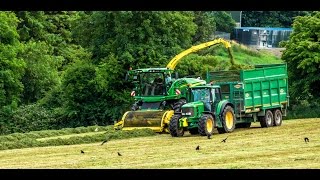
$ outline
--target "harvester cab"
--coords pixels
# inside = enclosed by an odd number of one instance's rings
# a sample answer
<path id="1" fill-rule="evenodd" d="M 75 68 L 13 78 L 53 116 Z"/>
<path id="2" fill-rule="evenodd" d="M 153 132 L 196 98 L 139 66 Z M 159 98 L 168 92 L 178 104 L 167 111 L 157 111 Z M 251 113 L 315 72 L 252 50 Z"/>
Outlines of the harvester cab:
<path id="1" fill-rule="evenodd" d="M 127 111 L 119 122 L 115 124 L 115 129 L 130 130 L 140 128 L 149 128 L 157 132 L 169 132 L 169 121 L 175 112 L 180 112 L 182 105 L 186 104 L 189 100 L 190 95 L 188 94 L 189 88 L 206 84 L 206 81 L 198 78 L 179 78 L 177 73 L 174 70 L 176 66 L 184 56 L 210 46 L 222 43 L 227 48 L 231 58 L 231 63 L 233 63 L 233 58 L 230 50 L 231 44 L 227 41 L 220 38 L 194 46 L 176 55 L 168 64 L 165 68 L 146 68 L 129 70 L 127 74 L 127 79 L 134 83 L 134 88 L 130 95 L 134 97 L 135 103 L 131 106 L 131 111 Z"/>

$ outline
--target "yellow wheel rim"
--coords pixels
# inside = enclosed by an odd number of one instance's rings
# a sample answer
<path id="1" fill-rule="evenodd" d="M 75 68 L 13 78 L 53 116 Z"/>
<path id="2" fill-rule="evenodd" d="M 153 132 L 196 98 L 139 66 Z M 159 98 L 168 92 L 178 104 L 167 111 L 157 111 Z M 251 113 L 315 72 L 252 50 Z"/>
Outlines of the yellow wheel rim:
<path id="1" fill-rule="evenodd" d="M 207 132 L 211 132 L 212 130 L 213 125 L 213 121 L 211 118 L 207 119 L 206 124 L 206 126 Z"/>
<path id="2" fill-rule="evenodd" d="M 234 119 L 233 116 L 233 115 L 230 111 L 226 113 L 226 117 L 225 118 L 227 128 L 230 129 L 232 128 Z"/>

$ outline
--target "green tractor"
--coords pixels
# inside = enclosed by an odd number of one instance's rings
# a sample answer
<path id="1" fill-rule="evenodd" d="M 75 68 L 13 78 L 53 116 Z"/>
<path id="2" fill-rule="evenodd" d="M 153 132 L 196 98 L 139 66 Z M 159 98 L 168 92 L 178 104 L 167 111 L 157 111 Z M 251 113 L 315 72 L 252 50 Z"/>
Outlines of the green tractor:
<path id="1" fill-rule="evenodd" d="M 221 94 L 221 90 L 220 86 L 216 85 L 207 84 L 205 85 L 193 87 L 189 89 L 190 93 L 188 93 L 190 96 L 190 102 L 182 106 L 182 112 L 176 112 L 172 117 L 169 126 L 170 134 L 174 137 L 184 136 L 184 131 L 188 131 L 192 134 L 208 135 L 212 135 L 215 127 L 218 127 L 218 131 L 222 133 L 227 132 L 231 132 L 235 129 L 235 124 L 234 105 L 227 100 L 223 100 Z"/>
<path id="2" fill-rule="evenodd" d="M 125 112 L 121 120 L 114 125 L 115 129 L 130 130 L 140 128 L 149 128 L 157 132 L 165 132 L 169 133 L 169 121 L 175 112 L 181 112 L 181 107 L 189 101 L 188 96 L 189 88 L 201 85 L 205 85 L 207 81 L 196 78 L 178 78 L 177 74 L 174 70 L 179 61 L 185 56 L 191 53 L 210 46 L 221 43 L 227 48 L 230 55 L 232 57 L 230 49 L 231 45 L 229 42 L 220 38 L 194 46 L 176 55 L 168 64 L 166 68 L 149 68 L 129 70 L 127 74 L 127 79 L 134 83 L 134 88 L 130 95 L 134 97 L 135 102 L 132 106 L 130 111 Z M 231 62 L 233 62 L 232 58 Z"/>

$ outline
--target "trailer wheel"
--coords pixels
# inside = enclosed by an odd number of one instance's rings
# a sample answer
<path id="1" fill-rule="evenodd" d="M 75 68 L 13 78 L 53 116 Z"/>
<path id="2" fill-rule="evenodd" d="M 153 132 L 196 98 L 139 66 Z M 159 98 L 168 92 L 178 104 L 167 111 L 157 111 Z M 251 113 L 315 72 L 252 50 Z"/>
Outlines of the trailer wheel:
<path id="1" fill-rule="evenodd" d="M 278 109 L 277 108 L 274 112 L 273 116 L 274 120 L 273 125 L 276 126 L 281 126 L 282 122 L 282 114 L 280 110 Z"/>
<path id="2" fill-rule="evenodd" d="M 172 137 L 179 137 L 184 135 L 184 131 L 183 127 L 179 127 L 179 119 L 182 117 L 179 115 L 173 115 L 170 121 L 169 126 L 169 131 Z"/>
<path id="3" fill-rule="evenodd" d="M 261 127 L 269 127 L 273 126 L 273 113 L 269 110 L 267 110 L 265 116 L 263 116 L 260 118 L 258 119 L 260 119 L 260 123 Z"/>
<path id="4" fill-rule="evenodd" d="M 200 119 L 198 123 L 198 131 L 201 136 L 206 136 L 211 135 L 213 134 L 214 126 L 214 120 L 212 116 L 213 115 L 205 114 L 200 118 Z"/>
<path id="5" fill-rule="evenodd" d="M 191 128 L 193 129 L 189 129 L 189 133 L 193 135 L 198 134 L 199 134 L 198 129 L 199 128 Z"/>
<path id="6" fill-rule="evenodd" d="M 235 127 L 235 123 L 236 121 L 234 111 L 232 107 L 230 106 L 226 106 L 223 111 L 222 116 L 222 126 L 223 126 L 222 128 L 218 128 L 218 131 L 220 134 L 225 133 L 229 133 L 234 131 Z"/>
<path id="7" fill-rule="evenodd" d="M 182 105 L 186 104 L 186 100 L 184 99 L 179 99 L 178 101 L 174 103 L 173 108 L 174 112 L 181 112 L 181 109 Z"/>

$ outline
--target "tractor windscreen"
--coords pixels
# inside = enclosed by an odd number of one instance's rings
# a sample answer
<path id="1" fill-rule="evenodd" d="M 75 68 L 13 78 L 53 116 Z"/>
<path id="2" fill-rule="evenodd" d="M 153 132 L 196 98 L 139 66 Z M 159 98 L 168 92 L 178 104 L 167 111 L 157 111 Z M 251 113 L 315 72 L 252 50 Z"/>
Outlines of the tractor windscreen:
<path id="1" fill-rule="evenodd" d="M 210 100 L 210 89 L 204 88 L 206 89 L 202 88 L 204 89 L 192 89 L 192 95 L 194 103 L 196 101 L 200 101 L 209 102 Z"/>

